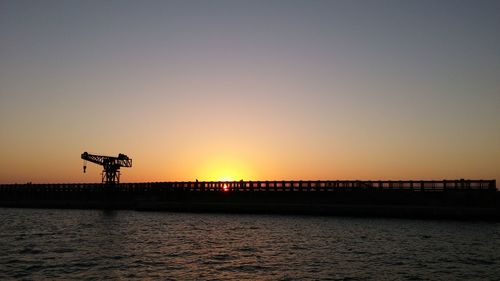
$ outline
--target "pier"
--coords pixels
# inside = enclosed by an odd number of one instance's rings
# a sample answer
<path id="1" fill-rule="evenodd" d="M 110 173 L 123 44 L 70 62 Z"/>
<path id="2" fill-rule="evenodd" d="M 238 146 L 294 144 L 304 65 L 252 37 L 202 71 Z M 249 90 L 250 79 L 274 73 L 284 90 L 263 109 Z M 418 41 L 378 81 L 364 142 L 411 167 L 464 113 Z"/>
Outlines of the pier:
<path id="1" fill-rule="evenodd" d="M 0 207 L 57 208 L 105 209 L 127 209 L 149 211 L 178 211 L 201 212 L 299 214 L 322 215 L 378 216 L 389 217 L 475 219 L 500 221 L 500 199 L 495 180 L 459 180 L 369 181 L 353 180 L 309 181 L 247 181 L 213 182 L 212 181 L 124 183 L 112 185 L 98 184 L 0 184 Z"/>
<path id="2" fill-rule="evenodd" d="M 125 192 L 142 192 L 155 191 L 168 192 L 175 191 L 208 192 L 255 192 L 259 191 L 274 192 L 287 191 L 314 192 L 325 191 L 329 192 L 336 191 L 361 190 L 372 191 L 388 191 L 439 192 L 459 190 L 482 191 L 496 191 L 496 180 L 424 180 L 374 181 L 352 180 L 332 180 L 324 181 L 320 180 L 314 181 L 309 180 L 291 181 L 213 181 L 163 182 L 125 183 L 114 185 L 106 185 L 94 183 L 44 184 L 0 184 L 0 196 L 6 193 L 61 192 L 83 192 L 87 191 L 92 192 L 113 189 Z"/>

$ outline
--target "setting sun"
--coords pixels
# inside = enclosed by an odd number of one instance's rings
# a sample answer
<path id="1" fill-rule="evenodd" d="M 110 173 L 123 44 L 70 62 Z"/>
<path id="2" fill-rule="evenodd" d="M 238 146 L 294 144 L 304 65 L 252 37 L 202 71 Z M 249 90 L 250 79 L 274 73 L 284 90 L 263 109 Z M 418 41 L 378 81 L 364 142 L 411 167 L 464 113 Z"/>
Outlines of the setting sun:
<path id="1" fill-rule="evenodd" d="M 199 163 L 197 174 L 197 178 L 204 181 L 221 181 L 223 182 L 238 181 L 246 179 L 255 178 L 255 176 L 247 163 L 242 159 L 245 157 L 239 158 L 222 153 L 212 156 L 205 161 Z"/>

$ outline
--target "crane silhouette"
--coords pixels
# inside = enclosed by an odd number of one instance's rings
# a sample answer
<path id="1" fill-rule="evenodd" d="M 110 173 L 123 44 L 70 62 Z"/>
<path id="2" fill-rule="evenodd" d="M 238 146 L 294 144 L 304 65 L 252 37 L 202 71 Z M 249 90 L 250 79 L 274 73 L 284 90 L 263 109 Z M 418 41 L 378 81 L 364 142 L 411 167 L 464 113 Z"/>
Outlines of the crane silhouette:
<path id="1" fill-rule="evenodd" d="M 89 154 L 88 152 L 81 153 L 81 158 L 86 161 L 87 161 L 103 166 L 102 177 L 102 183 L 108 185 L 114 185 L 119 183 L 120 171 L 118 170 L 122 167 L 132 167 L 132 160 L 127 155 L 119 153 L 118 157 Z M 86 164 L 84 162 L 83 170 L 85 174 L 86 171 Z"/>

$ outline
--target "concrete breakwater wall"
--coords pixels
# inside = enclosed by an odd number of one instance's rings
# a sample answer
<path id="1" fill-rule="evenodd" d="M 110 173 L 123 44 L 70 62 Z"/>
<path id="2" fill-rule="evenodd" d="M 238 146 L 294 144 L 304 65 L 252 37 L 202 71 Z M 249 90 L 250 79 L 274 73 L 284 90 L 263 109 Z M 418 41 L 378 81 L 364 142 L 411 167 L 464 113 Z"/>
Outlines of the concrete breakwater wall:
<path id="1" fill-rule="evenodd" d="M 111 186 L 105 186 L 101 184 L 40 184 L 0 185 L 0 206 L 7 207 L 114 209 L 125 209 L 157 211 L 225 212 L 230 213 L 265 213 L 333 215 L 372 216 L 420 218 L 439 218 L 493 220 L 500 221 L 500 197 L 494 180 L 458 180 L 450 181 L 443 181 L 264 181 L 252 182 L 248 181 L 226 182 L 168 182 L 146 183 L 128 183 Z"/>

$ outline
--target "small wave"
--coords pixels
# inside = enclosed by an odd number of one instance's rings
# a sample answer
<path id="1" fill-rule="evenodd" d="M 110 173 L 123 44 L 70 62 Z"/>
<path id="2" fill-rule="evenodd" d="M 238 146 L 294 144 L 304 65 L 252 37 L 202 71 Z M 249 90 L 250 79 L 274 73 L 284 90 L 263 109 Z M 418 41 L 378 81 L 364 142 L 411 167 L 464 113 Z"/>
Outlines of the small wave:
<path id="1" fill-rule="evenodd" d="M 291 245 L 290 249 L 295 251 L 296 250 L 305 250 L 309 249 L 305 246 L 301 244 L 293 244 L 295 245 Z"/>
<path id="2" fill-rule="evenodd" d="M 164 255 L 167 257 L 186 257 L 194 255 L 195 253 L 191 251 L 184 251 L 180 252 L 172 252 Z"/>
<path id="3" fill-rule="evenodd" d="M 247 246 L 239 248 L 237 248 L 236 251 L 241 252 L 248 252 L 253 253 L 257 252 L 257 249 L 253 247 Z"/>
<path id="4" fill-rule="evenodd" d="M 13 239 L 16 241 L 21 241 L 26 239 L 29 237 L 26 235 L 21 235 L 17 236 Z"/>
<path id="5" fill-rule="evenodd" d="M 495 261 L 491 260 L 470 257 L 462 261 L 463 262 L 466 264 L 471 265 L 494 265 L 495 263 Z"/>
<path id="6" fill-rule="evenodd" d="M 247 264 L 241 264 L 243 265 L 228 266 L 221 269 L 223 270 L 233 272 L 238 272 L 251 273 L 255 272 L 264 271 L 268 269 L 268 267 L 259 265 Z"/>
<path id="7" fill-rule="evenodd" d="M 71 267 L 87 268 L 99 265 L 100 264 L 94 261 L 79 261 L 81 262 L 76 262 L 71 264 Z"/>
<path id="8" fill-rule="evenodd" d="M 70 253 L 75 252 L 75 250 L 70 248 L 57 248 L 59 249 L 55 249 L 53 252 L 58 254 L 65 253 Z"/>
<path id="9" fill-rule="evenodd" d="M 210 256 L 209 258 L 213 260 L 222 261 L 230 260 L 234 258 L 230 255 L 226 254 L 218 254 L 216 255 Z"/>
<path id="10" fill-rule="evenodd" d="M 229 261 L 231 261 L 235 259 L 235 257 L 227 254 L 219 254 L 217 255 L 213 255 L 203 259 L 201 262 L 201 264 L 208 265 L 218 265 L 223 264 Z"/>
<path id="11" fill-rule="evenodd" d="M 280 278 L 277 280 L 282 281 L 292 281 L 296 279 L 288 276 L 284 276 Z"/>
<path id="12" fill-rule="evenodd" d="M 20 251 L 19 250 L 19 254 L 35 254 L 33 255 L 41 254 L 42 252 L 41 250 L 30 248 L 25 248 Z"/>
<path id="13" fill-rule="evenodd" d="M 23 260 L 15 259 L 10 259 L 4 262 L 1 263 L 5 264 L 15 264 L 23 262 L 21 261 Z"/>

